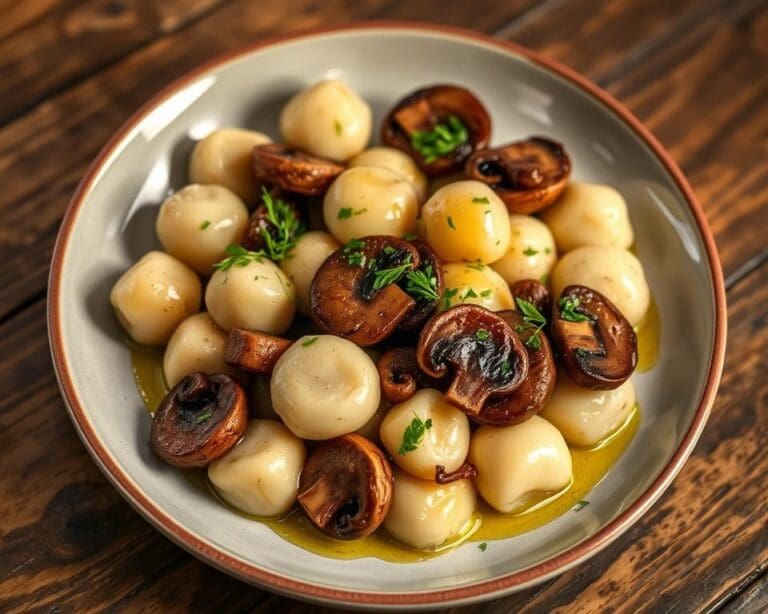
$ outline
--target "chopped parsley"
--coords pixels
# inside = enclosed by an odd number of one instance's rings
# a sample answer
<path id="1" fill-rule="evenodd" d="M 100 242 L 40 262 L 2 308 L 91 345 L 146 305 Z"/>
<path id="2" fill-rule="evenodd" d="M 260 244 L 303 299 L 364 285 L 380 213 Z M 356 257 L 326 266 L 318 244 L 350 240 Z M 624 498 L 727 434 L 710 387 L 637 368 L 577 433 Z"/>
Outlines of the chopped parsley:
<path id="1" fill-rule="evenodd" d="M 443 304 L 441 308 L 443 310 L 447 310 L 451 305 L 451 301 L 457 294 L 459 290 L 458 288 L 446 288 L 443 294 Z"/>
<path id="2" fill-rule="evenodd" d="M 404 455 L 417 449 L 419 444 L 423 441 L 426 432 L 432 428 L 432 420 L 428 419 L 423 422 L 418 415 L 414 414 L 414 418 L 406 428 L 403 433 L 403 439 L 397 454 Z"/>
<path id="3" fill-rule="evenodd" d="M 485 265 L 480 261 L 474 261 L 476 262 L 467 263 L 465 266 L 468 268 L 480 271 L 482 271 L 485 269 Z"/>
<path id="4" fill-rule="evenodd" d="M 448 216 L 447 219 L 447 223 L 450 228 L 454 230 L 456 230 L 456 228 L 453 221 L 451 216 Z"/>
<path id="5" fill-rule="evenodd" d="M 314 337 L 309 337 L 305 339 L 302 343 L 302 347 L 306 347 L 311 345 L 315 342 L 316 342 L 318 338 L 317 336 L 312 336 Z"/>
<path id="6" fill-rule="evenodd" d="M 343 129 L 341 122 L 337 119 L 335 119 L 334 122 L 334 129 L 337 136 L 341 136 Z"/>
<path id="7" fill-rule="evenodd" d="M 259 231 L 264 242 L 264 254 L 274 261 L 281 261 L 296 244 L 299 236 L 304 232 L 304 227 L 297 215 L 295 208 L 281 199 L 273 199 L 266 188 L 262 187 L 262 201 L 267 211 L 266 220 L 271 227 L 260 227 Z"/>
<path id="8" fill-rule="evenodd" d="M 216 270 L 227 271 L 233 266 L 244 267 L 253 262 L 262 262 L 265 255 L 263 251 L 256 252 L 248 250 L 241 246 L 237 245 L 229 245 L 225 251 L 228 257 L 213 265 Z"/>
<path id="9" fill-rule="evenodd" d="M 539 251 L 530 247 L 529 247 L 522 251 L 524 255 L 530 257 L 535 255 L 539 253 Z"/>
<path id="10" fill-rule="evenodd" d="M 485 298 L 489 297 L 492 293 L 492 290 L 488 289 L 481 291 L 480 294 L 481 297 Z"/>
<path id="11" fill-rule="evenodd" d="M 560 309 L 560 317 L 564 320 L 572 322 L 578 322 L 589 321 L 590 319 L 587 315 L 574 311 L 580 306 L 580 299 L 576 298 L 572 299 L 565 297 L 561 297 L 558 304 Z"/>
<path id="12" fill-rule="evenodd" d="M 485 542 L 478 544 L 478 548 L 482 551 L 486 551 L 487 547 L 487 543 Z"/>
<path id="13" fill-rule="evenodd" d="M 358 239 L 353 238 L 343 247 L 343 253 L 346 257 L 349 266 L 354 266 L 361 267 L 365 266 L 366 261 L 366 257 L 362 250 L 365 246 L 364 242 Z"/>
<path id="14" fill-rule="evenodd" d="M 578 512 L 585 508 L 585 507 L 589 505 L 589 501 L 583 500 L 579 500 L 574 508 L 574 511 Z"/>
<path id="15" fill-rule="evenodd" d="M 368 208 L 357 209 L 359 210 L 354 210 L 348 207 L 343 208 L 339 209 L 337 217 L 339 219 L 348 219 L 352 217 L 352 216 L 356 216 L 366 212 Z"/>
<path id="16" fill-rule="evenodd" d="M 211 222 L 208 220 L 206 220 L 202 222 L 199 228 L 204 231 L 205 230 L 211 225 Z"/>
<path id="17" fill-rule="evenodd" d="M 467 128 L 457 116 L 449 116 L 446 123 L 438 123 L 430 130 L 419 130 L 412 133 L 410 139 L 411 146 L 422 156 L 426 164 L 430 164 L 439 158 L 455 151 L 470 140 Z"/>
<path id="18" fill-rule="evenodd" d="M 475 197 L 471 199 L 473 203 L 485 204 L 489 204 L 489 199 L 486 197 Z"/>
<path id="19" fill-rule="evenodd" d="M 469 298 L 477 298 L 477 294 L 472 288 L 468 288 L 462 298 L 462 301 L 466 301 Z"/>
<path id="20" fill-rule="evenodd" d="M 412 266 L 412 261 L 409 253 L 408 256 L 403 264 L 393 267 L 385 269 L 381 269 L 374 271 L 373 291 L 379 290 L 398 281 Z"/>
<path id="21" fill-rule="evenodd" d="M 500 366 L 500 372 L 501 376 L 505 377 L 507 375 L 511 372 L 511 365 L 509 360 L 505 359 L 506 360 L 503 360 Z"/>
<path id="22" fill-rule="evenodd" d="M 416 270 L 408 272 L 406 278 L 406 292 L 415 297 L 427 301 L 438 301 L 440 297 L 437 291 L 437 279 L 433 272 L 432 266 L 428 265 L 422 270 Z"/>
<path id="23" fill-rule="evenodd" d="M 523 320 L 527 328 L 533 331 L 523 343 L 528 347 L 537 351 L 541 348 L 541 339 L 540 334 L 542 329 L 546 326 L 547 322 L 545 318 L 532 303 L 523 299 L 516 297 L 516 303 L 523 316 Z"/>
<path id="24" fill-rule="evenodd" d="M 416 234 L 412 233 L 405 233 L 402 238 L 405 240 L 409 241 L 413 241 L 417 239 L 418 238 Z"/>
<path id="25" fill-rule="evenodd" d="M 490 338 L 490 334 L 487 330 L 483 329 L 478 329 L 475 333 L 475 338 L 481 341 L 484 341 L 489 339 Z"/>
<path id="26" fill-rule="evenodd" d="M 211 411 L 210 410 L 196 417 L 194 421 L 195 424 L 200 424 L 209 420 L 212 416 L 213 415 Z"/>

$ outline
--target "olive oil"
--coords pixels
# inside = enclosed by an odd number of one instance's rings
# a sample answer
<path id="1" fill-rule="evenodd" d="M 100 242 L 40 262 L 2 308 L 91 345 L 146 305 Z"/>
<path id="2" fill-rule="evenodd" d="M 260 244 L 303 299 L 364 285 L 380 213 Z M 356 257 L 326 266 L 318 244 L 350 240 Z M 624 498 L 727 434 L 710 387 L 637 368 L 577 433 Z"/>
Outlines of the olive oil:
<path id="1" fill-rule="evenodd" d="M 632 441 L 640 423 L 640 411 L 636 406 L 623 425 L 609 438 L 594 448 L 570 447 L 573 464 L 573 481 L 564 489 L 555 493 L 546 493 L 531 499 L 523 512 L 509 515 L 497 512 L 481 501 L 476 515 L 467 525 L 458 539 L 435 551 L 428 552 L 411 549 L 390 538 L 383 529 L 363 539 L 351 541 L 334 540 L 325 536 L 316 529 L 298 508 L 294 508 L 280 518 L 257 518 L 236 510 L 220 499 L 213 490 L 204 471 L 184 470 L 185 478 L 196 487 L 205 490 L 237 514 L 264 523 L 279 536 L 311 552 L 332 558 L 349 559 L 373 557 L 396 563 L 409 563 L 427 560 L 468 541 L 485 542 L 509 537 L 530 531 L 551 521 L 564 513 L 578 513 L 592 488 L 598 484 Z M 130 344 L 134 377 L 148 412 L 152 415 L 167 392 L 162 370 L 162 351 Z"/>
<path id="2" fill-rule="evenodd" d="M 659 312 L 655 301 L 652 297 L 648 309 L 642 320 L 635 328 L 638 345 L 638 359 L 637 372 L 646 372 L 654 367 L 658 359 L 659 355 L 661 332 L 661 324 Z"/>

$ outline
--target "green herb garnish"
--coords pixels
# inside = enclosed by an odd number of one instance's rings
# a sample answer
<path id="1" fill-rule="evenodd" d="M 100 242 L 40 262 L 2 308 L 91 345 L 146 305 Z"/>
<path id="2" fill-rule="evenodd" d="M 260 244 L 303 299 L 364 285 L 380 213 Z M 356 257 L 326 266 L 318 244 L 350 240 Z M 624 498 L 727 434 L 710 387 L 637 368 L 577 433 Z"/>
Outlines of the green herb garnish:
<path id="1" fill-rule="evenodd" d="M 489 204 L 489 199 L 486 197 L 475 197 L 471 199 L 473 203 L 485 204 Z"/>
<path id="2" fill-rule="evenodd" d="M 358 239 L 353 238 L 343 247 L 343 254 L 346 256 L 348 265 L 353 266 L 361 267 L 365 266 L 366 261 L 366 257 L 361 250 L 366 246 L 364 242 Z"/>
<path id="3" fill-rule="evenodd" d="M 481 297 L 485 298 L 489 297 L 492 293 L 492 290 L 488 289 L 481 291 L 480 294 Z"/>
<path id="4" fill-rule="evenodd" d="M 576 298 L 572 299 L 564 297 L 561 297 L 558 303 L 560 310 L 560 317 L 564 320 L 572 322 L 578 322 L 589 321 L 590 319 L 587 315 L 574 311 L 580 306 L 580 299 Z"/>
<path id="5" fill-rule="evenodd" d="M 451 216 L 448 216 L 447 219 L 447 223 L 450 228 L 454 230 L 456 230 L 456 228 L 453 221 Z"/>
<path id="6" fill-rule="evenodd" d="M 414 414 L 414 418 L 404 431 L 403 436 L 403 440 L 398 450 L 398 454 L 403 455 L 415 450 L 422 441 L 427 431 L 432 428 L 432 420 L 428 419 L 423 422 L 418 415 Z"/>
<path id="7" fill-rule="evenodd" d="M 589 501 L 584 500 L 579 500 L 574 508 L 574 511 L 578 512 L 585 508 L 585 507 L 589 505 Z"/>
<path id="8" fill-rule="evenodd" d="M 209 420 L 212 416 L 213 415 L 211 411 L 206 411 L 206 412 L 196 417 L 194 421 L 195 424 L 200 424 Z"/>
<path id="9" fill-rule="evenodd" d="M 505 359 L 506 360 L 503 360 L 500 366 L 500 374 L 504 377 L 510 373 L 511 371 L 511 366 L 510 361 Z"/>
<path id="10" fill-rule="evenodd" d="M 535 255 L 539 253 L 539 251 L 530 247 L 527 247 L 523 252 L 524 255 L 530 257 Z"/>
<path id="11" fill-rule="evenodd" d="M 357 209 L 359 210 L 354 210 L 348 207 L 344 207 L 339 210 L 337 217 L 339 219 L 350 219 L 353 215 L 356 216 L 366 212 L 368 208 Z"/>
<path id="12" fill-rule="evenodd" d="M 485 542 L 478 544 L 478 548 L 482 551 L 486 551 L 487 547 L 487 543 Z"/>
<path id="13" fill-rule="evenodd" d="M 475 333 L 475 338 L 481 341 L 484 341 L 489 339 L 490 338 L 490 334 L 487 330 L 483 329 L 478 329 Z"/>
<path id="14" fill-rule="evenodd" d="M 244 267 L 253 262 L 262 262 L 265 255 L 263 251 L 254 252 L 246 249 L 239 245 L 229 245 L 225 251 L 228 257 L 213 265 L 216 270 L 227 271 L 233 266 Z"/>
<path id="15" fill-rule="evenodd" d="M 411 257 L 409 253 L 405 262 L 401 265 L 385 269 L 375 270 L 374 275 L 373 290 L 379 290 L 399 280 L 401 276 L 409 270 L 412 266 Z"/>
<path id="16" fill-rule="evenodd" d="M 406 292 L 417 298 L 420 298 L 426 301 L 438 301 L 440 297 L 437 291 L 437 279 L 433 272 L 432 266 L 428 265 L 422 270 L 416 270 L 408 272 L 406 278 Z"/>
<path id="17" fill-rule="evenodd" d="M 462 296 L 462 301 L 466 301 L 466 299 L 471 298 L 477 298 L 477 294 L 472 288 L 468 288 L 463 297 Z"/>
<path id="18" fill-rule="evenodd" d="M 465 266 L 468 268 L 480 271 L 482 271 L 485 269 L 485 265 L 482 262 L 478 261 L 474 261 L 476 262 L 467 263 Z"/>
<path id="19" fill-rule="evenodd" d="M 419 237 L 414 233 L 405 233 L 402 238 L 405 240 L 409 241 L 413 241 L 417 239 Z"/>
<path id="20" fill-rule="evenodd" d="M 267 190 L 262 186 L 262 201 L 267 211 L 266 220 L 271 227 L 261 226 L 259 231 L 265 245 L 264 252 L 273 261 L 282 261 L 291 249 L 296 245 L 298 238 L 304 231 L 303 225 L 297 216 L 295 208 L 279 198 L 274 200 Z"/>
<path id="21" fill-rule="evenodd" d="M 451 300 L 455 297 L 459 290 L 458 288 L 445 288 L 443 295 L 441 310 L 447 310 L 451 305 Z"/>
<path id="22" fill-rule="evenodd" d="M 540 332 L 547 324 L 546 318 L 539 312 L 535 305 L 530 302 L 520 298 L 516 297 L 516 303 L 523 316 L 523 320 L 526 326 L 533 331 L 524 342 L 526 346 L 534 350 L 539 350 L 541 346 Z"/>
<path id="23" fill-rule="evenodd" d="M 425 164 L 430 164 L 439 158 L 455 151 L 469 140 L 469 132 L 461 120 L 455 116 L 449 116 L 446 123 L 438 123 L 430 130 L 419 130 L 412 133 L 410 138 L 411 146 L 423 157 Z"/>
<path id="24" fill-rule="evenodd" d="M 305 339 L 302 343 L 302 347 L 306 347 L 312 345 L 319 338 L 316 336 L 312 336 L 314 337 L 309 337 Z"/>
<path id="25" fill-rule="evenodd" d="M 339 136 L 343 133 L 343 128 L 341 123 L 338 119 L 334 119 L 334 127 L 336 135 Z"/>
<path id="26" fill-rule="evenodd" d="M 211 224 L 212 223 L 208 220 L 206 220 L 202 222 L 200 226 L 200 230 L 206 230 Z"/>

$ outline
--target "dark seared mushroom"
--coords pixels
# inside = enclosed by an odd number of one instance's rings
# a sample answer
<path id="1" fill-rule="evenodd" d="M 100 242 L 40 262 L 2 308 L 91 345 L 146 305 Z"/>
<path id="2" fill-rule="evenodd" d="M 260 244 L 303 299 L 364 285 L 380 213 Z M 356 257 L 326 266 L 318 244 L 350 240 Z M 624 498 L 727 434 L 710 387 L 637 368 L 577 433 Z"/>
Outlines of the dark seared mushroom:
<path id="1" fill-rule="evenodd" d="M 559 197 L 566 185 L 571 169 L 570 160 L 561 144 L 542 137 L 532 137 L 526 140 L 515 142 L 495 148 L 477 151 L 465 163 L 465 173 L 468 177 L 485 183 L 491 187 L 505 203 L 510 212 L 528 214 L 538 211 L 552 204 Z"/>
<path id="2" fill-rule="evenodd" d="M 267 246 L 267 239 L 265 233 L 269 234 L 273 241 L 285 240 L 285 236 L 281 236 L 280 231 L 270 217 L 270 212 L 263 199 L 250 216 L 241 244 L 247 249 L 253 251 L 264 250 Z M 284 225 L 291 230 L 293 236 L 297 236 L 304 230 L 304 222 L 302 212 L 293 200 L 288 198 L 282 189 L 274 188 L 269 193 L 273 203 L 281 204 L 280 209 L 275 212 L 277 219 L 288 223 Z M 262 195 L 267 194 L 263 191 Z"/>
<path id="3" fill-rule="evenodd" d="M 545 315 L 550 313 L 551 309 L 551 299 L 549 291 L 545 285 L 538 281 L 533 279 L 519 280 L 510 285 L 510 290 L 514 298 L 524 300 L 534 305 L 541 314 Z"/>
<path id="4" fill-rule="evenodd" d="M 584 286 L 572 285 L 565 288 L 553 310 L 551 326 L 552 342 L 563 367 L 576 384 L 589 388 L 603 390 L 615 389 L 628 379 L 637 365 L 637 339 L 632 326 L 616 307 L 605 297 L 596 291 Z"/>
<path id="5" fill-rule="evenodd" d="M 453 380 L 445 394 L 445 399 L 472 416 L 478 415 L 489 395 L 509 393 L 519 386 L 528 375 L 528 357 L 523 344 L 513 327 L 496 314 L 477 305 L 458 305 L 436 315 L 427 324 L 421 334 L 417 348 L 417 360 L 420 368 L 430 377 L 439 378 L 447 374 L 450 366 L 453 371 Z"/>
<path id="6" fill-rule="evenodd" d="M 556 380 L 556 368 L 551 347 L 543 331 L 537 331 L 536 327 L 526 323 L 521 313 L 517 311 L 507 310 L 496 313 L 505 319 L 519 334 L 527 350 L 529 365 L 528 375 L 518 388 L 510 393 L 489 398 L 479 413 L 472 418 L 478 423 L 499 426 L 506 426 L 523 422 L 542 410 L 553 392 Z M 532 341 L 534 334 L 536 339 Z"/>
<path id="7" fill-rule="evenodd" d="M 481 102 L 469 90 L 451 85 L 437 85 L 416 90 L 399 101 L 384 120 L 380 136 L 384 144 L 397 148 L 411 155 L 422 170 L 431 176 L 447 174 L 460 168 L 469 155 L 476 150 L 485 148 L 490 140 L 491 128 L 490 116 Z"/>
<path id="8" fill-rule="evenodd" d="M 261 332 L 236 328 L 232 328 L 229 333 L 227 339 L 227 346 L 224 357 L 226 363 L 248 372 L 266 375 L 271 373 L 275 364 L 285 351 L 292 345 L 293 341 Z"/>
<path id="9" fill-rule="evenodd" d="M 311 196 L 318 196 L 324 194 L 335 178 L 344 171 L 345 167 L 326 159 L 318 158 L 284 145 L 270 143 L 254 147 L 252 166 L 256 177 L 261 181 L 275 184 L 288 191 Z"/>
<path id="10" fill-rule="evenodd" d="M 431 247 L 420 241 L 412 241 L 420 256 L 420 262 L 418 267 L 419 277 L 400 285 L 416 300 L 416 304 L 399 325 L 400 331 L 418 331 L 429 318 L 435 313 L 444 290 L 443 268 L 439 259 Z"/>
<path id="11" fill-rule="evenodd" d="M 186 376 L 168 393 L 155 413 L 151 429 L 151 446 L 154 452 L 168 464 L 182 468 L 204 467 L 230 450 L 244 434 L 248 420 L 248 409 L 245 393 L 241 386 L 227 375 L 207 375 L 201 371 Z"/>
<path id="12" fill-rule="evenodd" d="M 392 500 L 393 482 L 392 471 L 383 453 L 370 441 L 359 435 L 349 434 L 320 444 L 306 461 L 300 477 L 298 501 L 313 524 L 325 534 L 337 539 L 349 540 L 364 537 L 376 530 L 388 512 Z"/>
<path id="13" fill-rule="evenodd" d="M 310 291 L 311 314 L 314 321 L 322 331 L 349 339 L 361 346 L 373 345 L 391 335 L 416 304 L 415 300 L 398 285 L 408 272 L 418 268 L 420 260 L 419 251 L 410 242 L 389 236 L 371 236 L 352 241 L 329 256 L 315 274 Z"/>
<path id="14" fill-rule="evenodd" d="M 420 370 L 416 357 L 416 349 L 412 347 L 396 347 L 388 350 L 379 357 L 377 364 L 382 393 L 385 398 L 394 403 L 402 402 L 410 398 L 421 388 L 444 388 L 443 382 L 429 377 Z"/>
<path id="15" fill-rule="evenodd" d="M 464 462 L 459 468 L 452 472 L 446 474 L 444 465 L 437 465 L 435 473 L 435 482 L 439 484 L 445 484 L 463 479 L 473 478 L 477 476 L 477 470 L 475 466 L 468 462 Z"/>

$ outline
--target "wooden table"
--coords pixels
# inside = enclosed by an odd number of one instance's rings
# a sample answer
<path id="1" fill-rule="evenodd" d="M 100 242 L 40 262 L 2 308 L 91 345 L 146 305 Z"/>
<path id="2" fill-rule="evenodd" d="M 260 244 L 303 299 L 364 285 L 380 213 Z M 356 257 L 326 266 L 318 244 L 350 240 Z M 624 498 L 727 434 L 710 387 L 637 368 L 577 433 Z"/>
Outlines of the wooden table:
<path id="1" fill-rule="evenodd" d="M 0 451 L 0 611 L 81 611 L 94 609 L 305 611 L 307 606 L 245 585 L 197 561 L 151 528 L 108 485 L 77 438 L 60 400 L 49 357 L 44 316 L 47 269 L 60 219 L 79 178 L 112 132 L 144 101 L 166 83 L 214 55 L 274 33 L 351 20 L 388 18 L 436 21 L 474 28 L 529 46 L 580 71 L 615 95 L 649 126 L 684 169 L 703 205 L 719 245 L 728 286 L 730 343 L 723 382 L 712 416 L 696 451 L 666 494 L 633 528 L 601 554 L 559 578 L 519 594 L 465 611 L 555 610 L 764 611 L 768 608 L 768 207 L 768 0 L 567 0 L 445 1 L 333 0 L 328 2 L 223 0 L 0 0 L 0 263 Z"/>

